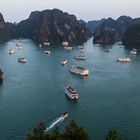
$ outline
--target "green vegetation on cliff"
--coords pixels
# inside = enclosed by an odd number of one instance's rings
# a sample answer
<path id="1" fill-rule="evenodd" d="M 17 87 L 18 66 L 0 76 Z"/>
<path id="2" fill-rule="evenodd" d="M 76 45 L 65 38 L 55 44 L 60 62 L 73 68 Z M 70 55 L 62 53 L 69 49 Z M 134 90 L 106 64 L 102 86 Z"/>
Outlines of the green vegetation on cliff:
<path id="1" fill-rule="evenodd" d="M 60 132 L 58 128 L 55 128 L 53 132 L 51 133 L 44 133 L 44 131 L 46 127 L 44 124 L 45 123 L 40 123 L 37 128 L 34 128 L 33 130 L 33 134 L 28 134 L 27 136 L 27 140 L 88 140 L 89 138 L 88 139 L 88 134 L 86 130 L 82 127 L 79 127 L 76 123 L 75 121 L 71 121 L 69 125 L 67 126 L 66 127 L 64 132 Z"/>
<path id="2" fill-rule="evenodd" d="M 55 128 L 52 132 L 44 133 L 44 131 L 46 128 L 45 124 L 42 122 L 37 126 L 39 127 L 34 128 L 32 133 L 28 134 L 26 138 L 26 140 L 89 140 L 89 137 L 87 132 L 84 128 L 77 125 L 75 121 L 71 121 L 65 128 L 63 131 L 61 131 L 57 128 Z M 128 133 L 124 133 L 126 134 L 122 136 L 124 137 L 121 137 L 116 129 L 111 129 L 105 137 L 104 140 L 131 140 L 133 139 L 129 138 Z M 95 140 L 93 139 L 95 138 L 91 139 L 91 140 Z"/>
<path id="3" fill-rule="evenodd" d="M 134 48 L 138 47 L 136 48 L 140 48 L 140 24 L 137 24 L 133 26 L 128 29 L 125 33 L 122 41 L 124 43 L 122 44 L 126 46 L 127 47 Z"/>

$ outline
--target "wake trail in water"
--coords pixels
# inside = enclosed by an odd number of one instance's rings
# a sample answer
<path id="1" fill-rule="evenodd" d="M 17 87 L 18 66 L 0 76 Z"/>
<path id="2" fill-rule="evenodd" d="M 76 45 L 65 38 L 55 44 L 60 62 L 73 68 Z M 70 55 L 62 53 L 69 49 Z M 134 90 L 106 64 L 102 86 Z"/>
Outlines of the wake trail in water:
<path id="1" fill-rule="evenodd" d="M 67 116 L 65 117 L 66 116 L 63 116 L 56 118 L 49 127 L 48 126 L 44 132 L 48 132 L 49 130 L 53 128 L 58 124 L 63 122 Z"/>

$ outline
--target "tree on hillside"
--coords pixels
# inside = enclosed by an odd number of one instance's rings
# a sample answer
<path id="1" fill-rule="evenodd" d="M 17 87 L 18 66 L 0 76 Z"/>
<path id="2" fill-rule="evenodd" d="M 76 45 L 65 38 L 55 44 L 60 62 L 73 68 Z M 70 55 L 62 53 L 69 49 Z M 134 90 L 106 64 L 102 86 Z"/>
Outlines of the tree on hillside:
<path id="1" fill-rule="evenodd" d="M 43 122 L 38 125 L 39 126 L 33 129 L 33 133 L 32 134 L 28 134 L 27 136 L 27 140 L 88 140 L 88 135 L 87 131 L 83 128 L 78 126 L 75 121 L 71 121 L 69 125 L 67 126 L 66 127 L 64 132 L 60 132 L 58 128 L 55 128 L 53 132 L 48 134 L 49 133 L 44 133 L 44 131 L 46 128 L 46 127 Z"/>
<path id="2" fill-rule="evenodd" d="M 106 140 L 121 140 L 117 130 L 115 129 L 112 129 L 112 131 L 111 129 L 106 137 Z"/>

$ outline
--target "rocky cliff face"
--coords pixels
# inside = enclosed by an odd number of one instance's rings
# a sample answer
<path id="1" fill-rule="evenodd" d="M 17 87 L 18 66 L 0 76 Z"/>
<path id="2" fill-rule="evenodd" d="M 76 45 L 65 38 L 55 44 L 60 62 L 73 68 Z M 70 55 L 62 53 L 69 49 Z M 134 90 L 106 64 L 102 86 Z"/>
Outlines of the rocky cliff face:
<path id="1" fill-rule="evenodd" d="M 6 41 L 10 39 L 10 33 L 8 27 L 5 22 L 3 17 L 1 13 L 0 14 L 0 42 L 2 42 Z"/>
<path id="2" fill-rule="evenodd" d="M 131 27 L 126 31 L 122 40 L 123 45 L 129 48 L 140 48 L 140 24 L 136 24 Z"/>
<path id="3" fill-rule="evenodd" d="M 40 11 L 32 12 L 28 19 L 22 21 L 14 27 L 14 26 L 9 24 L 10 29 L 14 38 L 20 37 L 25 38 L 30 38 L 34 40 L 34 41 L 41 42 L 60 43 L 60 42 L 67 41 L 71 43 L 75 43 L 82 42 L 87 40 L 89 36 L 89 31 L 84 24 L 81 24 L 79 23 L 74 15 L 69 15 L 69 14 L 57 9 L 52 9 L 54 10 L 47 10 L 39 12 Z"/>
<path id="4" fill-rule="evenodd" d="M 137 18 L 133 20 L 133 25 L 127 29 L 125 33 L 124 34 L 122 41 L 122 42 L 125 47 L 132 48 L 140 48 L 140 18 Z"/>
<path id="5" fill-rule="evenodd" d="M 109 18 L 102 23 L 97 27 L 95 32 L 94 34 L 94 38 L 93 43 L 97 43 L 106 45 L 107 44 L 113 44 L 115 42 L 122 40 L 122 38 L 124 34 L 128 27 L 132 26 L 133 22 L 132 18 L 126 16 L 122 16 L 120 17 L 116 20 L 115 20 L 111 18 Z"/>

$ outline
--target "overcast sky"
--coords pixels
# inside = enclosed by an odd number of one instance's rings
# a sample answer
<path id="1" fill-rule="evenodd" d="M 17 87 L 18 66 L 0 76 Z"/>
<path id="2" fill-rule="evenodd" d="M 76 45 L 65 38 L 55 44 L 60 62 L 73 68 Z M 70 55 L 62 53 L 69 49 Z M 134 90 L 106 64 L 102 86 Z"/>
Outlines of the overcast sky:
<path id="1" fill-rule="evenodd" d="M 140 0 L 0 0 L 0 11 L 3 15 L 6 21 L 10 21 L 11 22 L 15 21 L 18 22 L 24 19 L 28 18 L 28 17 L 31 12 L 32 11 L 50 9 L 57 8 L 69 13 L 76 15 L 77 18 L 79 19 L 83 19 L 87 21 L 89 20 L 93 20 L 110 17 L 117 18 L 121 15 L 128 15 L 132 17 L 140 17 Z"/>

